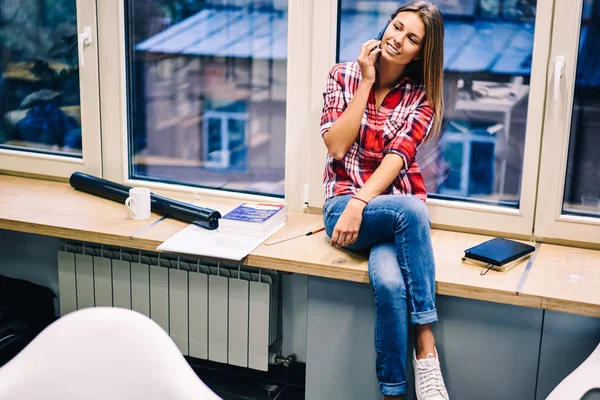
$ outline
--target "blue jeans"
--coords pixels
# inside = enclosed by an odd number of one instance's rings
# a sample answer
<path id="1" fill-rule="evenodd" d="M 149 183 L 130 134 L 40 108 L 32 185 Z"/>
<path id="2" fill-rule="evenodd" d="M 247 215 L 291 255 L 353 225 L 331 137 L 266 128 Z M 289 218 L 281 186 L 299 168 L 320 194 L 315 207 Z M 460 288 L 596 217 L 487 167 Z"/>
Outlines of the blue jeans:
<path id="1" fill-rule="evenodd" d="M 413 196 L 391 195 L 380 195 L 371 200 L 363 212 L 363 217 L 357 241 L 344 248 L 356 251 L 370 250 L 369 261 L 369 273 L 374 295 L 376 310 L 375 332 L 376 368 L 380 389 L 384 395 L 395 396 L 404 394 L 407 388 L 406 366 L 408 341 L 408 314 L 412 323 L 420 325 L 437 321 L 437 312 L 435 308 L 435 267 L 430 235 L 430 225 L 427 207 L 422 201 Z M 326 232 L 331 237 L 337 221 L 353 195 L 343 195 L 328 199 L 324 207 L 324 219 Z"/>

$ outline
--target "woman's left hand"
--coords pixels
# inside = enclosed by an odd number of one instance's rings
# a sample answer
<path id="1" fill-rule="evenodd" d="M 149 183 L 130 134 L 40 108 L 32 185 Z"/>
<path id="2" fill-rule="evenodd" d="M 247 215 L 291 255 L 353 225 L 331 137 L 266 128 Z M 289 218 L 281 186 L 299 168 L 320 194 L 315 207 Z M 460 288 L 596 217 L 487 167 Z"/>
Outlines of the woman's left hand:
<path id="1" fill-rule="evenodd" d="M 365 207 L 365 204 L 359 201 L 355 200 L 354 201 L 350 200 L 345 209 L 339 218 L 332 234 L 331 245 L 340 248 L 340 247 L 349 245 L 353 243 L 357 240 L 359 231 L 362 221 L 362 213 Z"/>

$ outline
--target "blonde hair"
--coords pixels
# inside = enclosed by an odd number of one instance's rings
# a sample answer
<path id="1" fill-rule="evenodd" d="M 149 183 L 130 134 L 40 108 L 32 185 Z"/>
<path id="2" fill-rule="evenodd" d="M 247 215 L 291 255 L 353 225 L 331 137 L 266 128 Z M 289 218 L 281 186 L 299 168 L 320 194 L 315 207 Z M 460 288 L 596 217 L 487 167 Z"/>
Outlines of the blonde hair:
<path id="1" fill-rule="evenodd" d="M 407 73 L 413 72 L 421 80 L 425 87 L 427 98 L 434 110 L 435 114 L 432 128 L 426 140 L 435 139 L 439 135 L 442 121 L 444 105 L 443 102 L 443 59 L 444 26 L 442 16 L 437 6 L 427 1 L 414 1 L 405 4 L 396 10 L 391 16 L 391 22 L 400 12 L 412 12 L 418 15 L 421 19 L 425 27 L 425 37 L 423 45 L 421 58 L 412 62 L 407 69 Z"/>

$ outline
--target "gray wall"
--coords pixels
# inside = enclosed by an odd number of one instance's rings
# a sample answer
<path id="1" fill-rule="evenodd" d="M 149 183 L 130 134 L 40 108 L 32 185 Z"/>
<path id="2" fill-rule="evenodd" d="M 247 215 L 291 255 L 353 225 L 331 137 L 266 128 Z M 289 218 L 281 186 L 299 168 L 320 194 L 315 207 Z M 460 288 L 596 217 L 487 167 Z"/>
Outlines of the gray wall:
<path id="1" fill-rule="evenodd" d="M 600 342 L 600 319 L 551 311 L 545 311 L 540 361 L 539 381 L 537 391 L 537 399 L 544 399 L 549 395 L 553 388 L 588 357 Z M 600 400 L 600 390 L 593 395 L 586 396 L 584 400 Z M 597 372 L 598 383 L 600 387 L 600 371 Z"/>
<path id="2" fill-rule="evenodd" d="M 31 282 L 49 288 L 58 296 L 58 289 L 57 250 L 60 245 L 60 239 L 49 237 L 4 230 L 0 230 L 0 275 L 18 279 L 26 280 Z"/>
<path id="3" fill-rule="evenodd" d="M 446 296 L 437 296 L 436 303 L 440 320 L 434 327 L 442 369 L 451 398 L 462 400 L 543 400 L 560 381 L 585 360 L 600 341 L 600 319 Z M 374 307 L 370 286 L 309 276 L 308 302 L 307 365 L 306 398 L 312 400 L 339 398 L 360 400 L 381 399 L 375 378 L 373 337 Z M 412 370 L 408 372 L 411 388 L 405 399 L 413 399 Z M 598 393 L 586 395 L 585 400 L 599 400 Z"/>
<path id="4" fill-rule="evenodd" d="M 283 329 L 282 352 L 285 356 L 292 354 L 296 354 L 298 362 L 306 362 L 307 321 L 308 283 L 308 276 L 299 274 L 283 274 L 283 296 L 282 300 L 283 310 Z"/>
<path id="5" fill-rule="evenodd" d="M 380 399 L 375 370 L 374 331 L 374 305 L 371 287 L 365 284 L 313 277 L 308 278 L 307 368 L 306 373 L 306 399 L 313 400 L 338 399 L 359 400 Z M 409 382 L 412 381 L 412 363 L 407 361 Z M 410 394 L 414 390 L 410 384 Z"/>
<path id="6" fill-rule="evenodd" d="M 435 333 L 446 383 L 450 395 L 456 399 L 517 400 L 534 399 L 543 310 L 444 296 L 436 296 L 436 304 L 439 314 L 439 323 L 435 324 Z"/>

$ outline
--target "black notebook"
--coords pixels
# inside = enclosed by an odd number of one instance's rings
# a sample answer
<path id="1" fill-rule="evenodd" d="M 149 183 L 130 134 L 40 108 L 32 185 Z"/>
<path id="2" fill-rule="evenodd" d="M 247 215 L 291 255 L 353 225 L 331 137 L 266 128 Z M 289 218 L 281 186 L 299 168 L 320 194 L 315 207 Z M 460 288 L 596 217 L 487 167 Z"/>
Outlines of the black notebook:
<path id="1" fill-rule="evenodd" d="M 495 238 L 465 250 L 465 258 L 468 258 L 480 261 L 497 266 L 500 266 L 530 253 L 534 251 L 535 247 L 515 241 L 501 238 Z"/>

